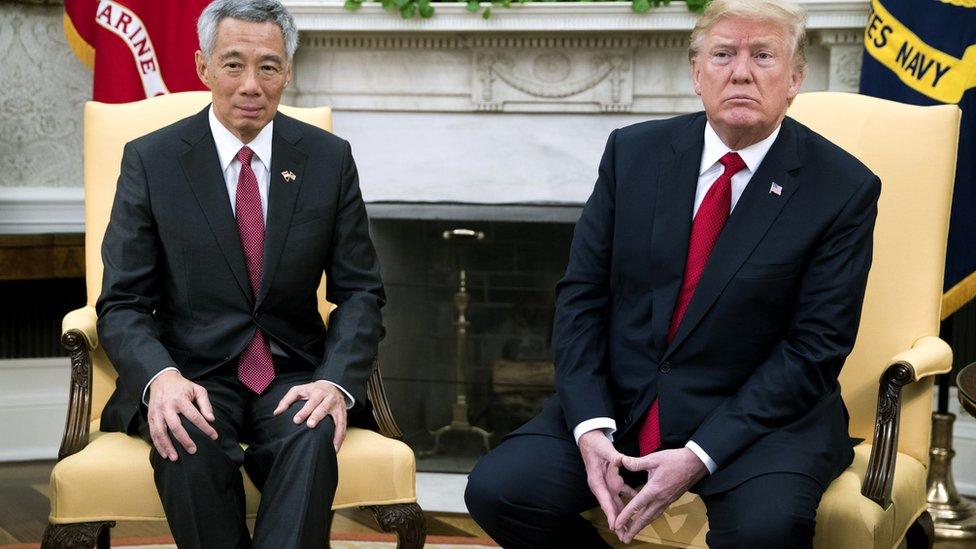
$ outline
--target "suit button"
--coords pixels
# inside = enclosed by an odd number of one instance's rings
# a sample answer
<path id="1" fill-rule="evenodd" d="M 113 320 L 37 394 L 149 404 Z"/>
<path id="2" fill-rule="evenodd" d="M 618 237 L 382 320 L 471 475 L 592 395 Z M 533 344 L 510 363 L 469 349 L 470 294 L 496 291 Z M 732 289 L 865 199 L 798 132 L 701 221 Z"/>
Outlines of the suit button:
<path id="1" fill-rule="evenodd" d="M 671 370 L 671 364 L 668 362 L 663 362 L 659 367 L 659 372 L 666 374 L 670 372 Z"/>

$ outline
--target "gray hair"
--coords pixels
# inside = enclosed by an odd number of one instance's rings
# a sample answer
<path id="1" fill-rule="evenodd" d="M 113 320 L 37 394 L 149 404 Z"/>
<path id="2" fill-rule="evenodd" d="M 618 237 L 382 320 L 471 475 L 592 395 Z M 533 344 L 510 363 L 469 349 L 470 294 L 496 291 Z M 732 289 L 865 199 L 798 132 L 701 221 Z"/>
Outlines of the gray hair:
<path id="1" fill-rule="evenodd" d="M 281 30 L 286 52 L 287 60 L 291 60 L 298 46 L 298 31 L 293 19 L 279 0 L 215 0 L 204 9 L 197 22 L 197 27 L 200 49 L 206 58 L 210 58 L 213 54 L 216 46 L 217 34 L 217 29 L 221 20 L 228 18 L 257 23 L 271 22 L 277 25 Z"/>
<path id="2" fill-rule="evenodd" d="M 766 21 L 781 25 L 786 31 L 788 44 L 792 53 L 792 62 L 794 69 L 801 73 L 805 72 L 806 66 L 805 48 L 806 34 L 805 28 L 806 14 L 803 8 L 791 2 L 780 0 L 713 0 L 704 11 L 692 32 L 689 50 L 689 60 L 697 57 L 705 37 L 715 24 L 725 17 L 734 17 L 751 20 Z"/>

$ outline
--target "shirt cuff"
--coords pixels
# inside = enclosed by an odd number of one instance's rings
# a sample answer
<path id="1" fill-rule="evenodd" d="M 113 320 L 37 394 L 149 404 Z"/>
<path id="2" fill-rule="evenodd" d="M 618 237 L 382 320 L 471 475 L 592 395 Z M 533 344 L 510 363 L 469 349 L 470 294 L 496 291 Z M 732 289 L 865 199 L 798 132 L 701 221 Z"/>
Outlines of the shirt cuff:
<path id="1" fill-rule="evenodd" d="M 685 447 L 689 449 L 701 460 L 708 470 L 709 474 L 713 474 L 717 469 L 717 465 L 703 449 L 698 444 L 690 440 L 686 443 Z"/>
<path id="2" fill-rule="evenodd" d="M 155 379 L 161 374 L 165 372 L 170 370 L 174 370 L 179 371 L 178 368 L 170 366 L 172 367 L 167 367 L 161 370 L 152 377 L 147 384 L 144 389 L 142 399 L 143 404 L 148 406 L 149 402 L 149 390 L 150 386 Z"/>
<path id="3" fill-rule="evenodd" d="M 344 394 L 346 403 L 347 410 L 352 408 L 355 404 L 355 400 L 353 396 L 347 391 L 343 387 L 336 383 L 328 380 L 315 380 L 330 384 L 334 386 L 340 390 Z"/>
<path id="4" fill-rule="evenodd" d="M 578 424 L 573 430 L 573 434 L 578 446 L 580 437 L 584 434 L 592 430 L 601 429 L 610 441 L 613 442 L 613 435 L 616 430 L 616 423 L 613 418 L 605 417 L 599 417 L 586 420 Z"/>

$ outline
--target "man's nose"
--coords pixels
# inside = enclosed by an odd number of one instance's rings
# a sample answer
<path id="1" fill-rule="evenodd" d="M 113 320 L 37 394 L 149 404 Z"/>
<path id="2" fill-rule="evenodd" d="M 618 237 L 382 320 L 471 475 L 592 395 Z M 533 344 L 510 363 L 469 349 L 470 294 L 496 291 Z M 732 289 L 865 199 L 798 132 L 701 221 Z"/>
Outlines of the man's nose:
<path id="1" fill-rule="evenodd" d="M 247 69 L 238 91 L 243 94 L 248 95 L 260 94 L 260 87 L 258 83 L 257 69 Z"/>
<path id="2" fill-rule="evenodd" d="M 752 81 L 751 66 L 751 54 L 747 51 L 739 53 L 733 61 L 732 72 L 731 76 L 733 83 L 748 83 Z"/>

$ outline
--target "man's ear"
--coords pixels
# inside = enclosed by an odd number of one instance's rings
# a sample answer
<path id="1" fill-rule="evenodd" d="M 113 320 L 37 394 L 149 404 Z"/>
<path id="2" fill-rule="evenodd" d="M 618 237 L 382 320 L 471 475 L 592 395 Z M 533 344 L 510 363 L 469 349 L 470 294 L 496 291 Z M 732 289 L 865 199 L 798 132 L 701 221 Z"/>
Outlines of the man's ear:
<path id="1" fill-rule="evenodd" d="M 805 72 L 794 69 L 792 71 L 790 85 L 788 91 L 788 99 L 791 101 L 798 94 L 803 82 L 805 78 Z"/>
<path id="2" fill-rule="evenodd" d="M 700 68 L 699 64 L 698 55 L 691 58 L 691 74 L 693 85 L 694 90 L 697 95 L 701 96 L 700 72 Z"/>
<path id="3" fill-rule="evenodd" d="M 202 51 L 201 50 L 197 50 L 194 55 L 197 75 L 201 82 L 209 89 L 211 89 L 210 83 L 207 76 L 207 61 Z"/>

